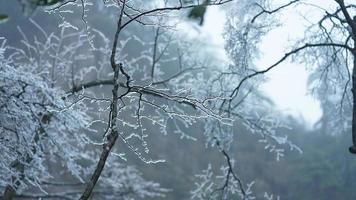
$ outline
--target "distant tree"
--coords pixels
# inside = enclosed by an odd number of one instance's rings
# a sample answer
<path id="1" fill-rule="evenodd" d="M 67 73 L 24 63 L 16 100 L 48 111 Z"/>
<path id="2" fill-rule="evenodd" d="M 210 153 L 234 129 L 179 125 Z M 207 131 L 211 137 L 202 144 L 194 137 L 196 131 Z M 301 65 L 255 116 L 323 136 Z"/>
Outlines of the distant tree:
<path id="1" fill-rule="evenodd" d="M 241 7 L 245 10 L 249 11 L 244 20 L 237 20 L 236 16 L 240 16 L 242 12 L 238 9 L 232 13 L 229 21 L 230 25 L 226 31 L 228 36 L 231 40 L 227 46 L 227 50 L 232 52 L 238 62 L 244 62 L 241 66 L 251 66 L 251 63 L 246 63 L 244 58 L 255 57 L 258 47 L 257 43 L 261 35 L 265 34 L 274 29 L 270 22 L 266 19 L 273 17 L 282 19 L 293 11 L 302 12 L 308 11 L 309 15 L 305 17 L 309 25 L 306 27 L 304 37 L 299 39 L 288 52 L 272 65 L 266 67 L 262 70 L 251 70 L 242 81 L 236 84 L 235 89 L 237 94 L 242 85 L 249 80 L 266 73 L 275 68 L 282 65 L 284 61 L 291 58 L 295 61 L 306 64 L 311 72 L 309 84 L 311 89 L 320 101 L 324 114 L 320 122 L 325 131 L 335 134 L 348 130 L 352 126 L 353 144 L 349 149 L 351 153 L 356 153 L 356 89 L 355 91 L 356 83 L 356 17 L 355 13 L 356 9 L 356 5 L 354 1 L 335 0 L 326 1 L 322 4 L 312 1 L 297 0 L 291 1 L 281 5 L 277 2 L 271 1 L 258 0 L 249 2 L 246 10 L 246 4 Z M 241 45 L 247 50 L 242 51 Z M 284 23 L 288 23 L 287 19 Z M 336 106 L 329 106 L 332 104 Z"/>

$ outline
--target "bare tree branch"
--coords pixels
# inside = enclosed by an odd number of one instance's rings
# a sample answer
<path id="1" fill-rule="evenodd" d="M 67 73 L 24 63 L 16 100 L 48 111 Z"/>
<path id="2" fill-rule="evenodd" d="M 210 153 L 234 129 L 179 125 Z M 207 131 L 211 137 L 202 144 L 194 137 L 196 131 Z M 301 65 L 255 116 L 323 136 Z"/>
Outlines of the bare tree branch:
<path id="1" fill-rule="evenodd" d="M 186 5 L 180 4 L 180 6 L 166 7 L 158 8 L 146 11 L 144 11 L 137 15 L 131 18 L 120 27 L 123 28 L 130 24 L 131 22 L 135 21 L 141 17 L 145 16 L 146 15 L 158 12 L 167 11 L 171 11 L 185 9 L 193 8 L 197 6 L 198 5 Z M 207 4 L 206 6 L 212 6 L 226 4 L 226 3 L 234 1 L 235 0 L 222 0 Z"/>
<path id="2" fill-rule="evenodd" d="M 117 46 L 119 35 L 122 29 L 121 25 L 125 7 L 126 0 L 123 0 L 123 4 L 120 12 L 118 20 L 116 33 L 115 33 L 110 62 L 111 62 L 111 66 L 114 72 L 113 83 L 114 83 L 114 87 L 112 91 L 112 102 L 110 108 L 110 112 L 111 116 L 109 116 L 111 121 L 110 128 L 111 132 L 105 136 L 106 140 L 103 145 L 103 149 L 96 167 L 94 172 L 92 176 L 80 198 L 80 200 L 87 200 L 90 196 L 104 168 L 107 159 L 118 137 L 117 123 L 116 119 L 118 115 L 118 101 L 119 97 L 118 92 L 119 86 L 119 70 L 127 79 L 126 85 L 128 91 L 121 95 L 120 98 L 126 95 L 130 90 L 129 84 L 130 76 L 125 72 L 121 63 L 117 64 L 115 60 L 116 50 L 117 52 Z"/>
<path id="3" fill-rule="evenodd" d="M 335 47 L 344 48 L 350 51 L 353 51 L 353 49 L 345 44 L 328 43 L 324 43 L 310 44 L 308 43 L 291 51 L 287 53 L 280 59 L 279 60 L 269 67 L 263 70 L 259 71 L 257 71 L 245 77 L 240 81 L 238 85 L 232 92 L 230 96 L 230 97 L 234 97 L 238 95 L 239 90 L 244 82 L 251 78 L 255 77 L 255 76 L 263 74 L 269 71 L 280 64 L 288 58 L 293 55 L 307 48 L 322 47 Z"/>
<path id="4" fill-rule="evenodd" d="M 261 16 L 261 15 L 265 13 L 268 14 L 272 14 L 277 12 L 284 8 L 285 8 L 300 1 L 301 0 L 294 0 L 277 8 L 272 10 L 267 10 L 257 3 L 255 4 L 263 10 L 261 11 L 256 15 L 255 15 L 251 21 L 251 23 L 254 23 L 257 18 Z"/>

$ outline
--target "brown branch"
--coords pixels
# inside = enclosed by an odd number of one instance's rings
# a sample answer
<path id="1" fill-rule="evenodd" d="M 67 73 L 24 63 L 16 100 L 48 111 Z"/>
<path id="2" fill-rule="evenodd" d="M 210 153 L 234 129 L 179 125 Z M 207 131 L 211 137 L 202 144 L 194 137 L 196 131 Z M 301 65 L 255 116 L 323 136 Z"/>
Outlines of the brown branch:
<path id="1" fill-rule="evenodd" d="M 239 187 L 243 197 L 241 198 L 245 199 L 247 198 L 247 194 L 243 186 L 242 180 L 237 176 L 233 169 L 233 167 L 230 156 L 229 155 L 221 146 L 219 140 L 216 138 L 215 137 L 217 147 L 218 147 L 220 151 L 224 156 L 228 165 L 228 172 L 227 170 L 225 181 L 223 185 L 215 190 L 209 195 L 211 195 L 216 192 L 221 191 L 223 196 L 224 191 L 228 188 L 228 186 L 230 181 L 230 177 L 232 174 L 233 179 L 235 179 L 238 183 Z"/>
<path id="2" fill-rule="evenodd" d="M 278 11 L 291 5 L 300 1 L 301 0 L 294 0 L 290 2 L 275 9 L 271 10 L 266 10 L 260 5 L 256 3 L 256 5 L 262 9 L 262 11 L 261 11 L 256 15 L 255 15 L 251 21 L 251 23 L 254 23 L 256 19 L 260 16 L 265 13 L 268 14 L 272 14 L 278 12 Z"/>
<path id="3" fill-rule="evenodd" d="M 185 5 L 180 4 L 180 6 L 166 7 L 151 9 L 153 10 L 144 11 L 141 13 L 131 18 L 120 27 L 123 28 L 130 24 L 131 22 L 135 21 L 141 17 L 143 17 L 143 16 L 157 12 L 167 11 L 171 11 L 185 9 L 193 8 L 197 6 L 198 5 L 189 5 L 183 6 Z M 226 4 L 226 3 L 234 1 L 235 0 L 226 0 L 222 1 L 223 0 L 216 2 L 207 4 L 207 6 L 212 6 Z"/>
<path id="4" fill-rule="evenodd" d="M 234 97 L 238 95 L 239 90 L 244 82 L 251 78 L 252 78 L 258 75 L 264 74 L 269 71 L 283 62 L 292 55 L 296 54 L 298 52 L 307 48 L 322 47 L 335 47 L 344 48 L 352 52 L 353 50 L 352 48 L 345 44 L 329 43 L 322 43 L 312 44 L 306 43 L 306 44 L 291 51 L 287 53 L 279 60 L 275 63 L 269 67 L 263 70 L 259 71 L 257 71 L 249 75 L 248 75 L 241 80 L 238 85 L 233 91 L 230 96 L 230 97 Z"/>
<path id="5" fill-rule="evenodd" d="M 196 68 L 189 68 L 181 71 L 177 73 L 166 79 L 161 81 L 153 82 L 152 85 L 155 85 L 164 84 L 170 81 L 171 80 L 176 78 L 183 74 L 184 74 L 190 71 L 199 70 L 205 68 L 203 67 L 198 67 Z"/>
<path id="6" fill-rule="evenodd" d="M 118 82 L 119 76 L 119 71 L 128 78 L 126 85 L 128 88 L 126 95 L 129 91 L 129 81 L 130 77 L 123 69 L 122 64 L 116 64 L 115 59 L 116 54 L 119 35 L 122 29 L 121 28 L 122 19 L 124 11 L 125 5 L 125 0 L 123 0 L 122 6 L 117 25 L 117 29 L 114 37 L 114 41 L 111 54 L 110 63 L 111 61 L 111 66 L 114 72 L 113 83 L 114 83 L 114 87 L 112 91 L 112 102 L 110 107 L 110 111 L 111 116 L 109 116 L 111 122 L 110 126 L 111 132 L 106 136 L 106 140 L 103 145 L 103 149 L 96 167 L 93 174 L 84 191 L 79 200 L 88 200 L 104 168 L 107 159 L 118 137 L 118 132 L 117 127 L 116 120 L 118 113 L 118 98 L 119 80 Z"/>
<path id="7" fill-rule="evenodd" d="M 157 51 L 158 39 L 160 34 L 159 33 L 160 28 L 158 27 L 156 30 L 156 32 L 154 38 L 153 53 L 152 58 L 151 73 L 151 78 L 153 82 L 154 78 L 155 66 L 157 62 L 156 57 Z"/>
<path id="8" fill-rule="evenodd" d="M 319 21 L 319 24 L 323 22 L 324 20 L 334 18 L 338 20 L 341 24 L 348 23 L 345 19 L 341 19 L 338 15 L 342 10 L 341 7 L 337 9 L 335 9 L 337 10 L 332 13 L 328 13 L 330 12 L 325 11 L 326 15 Z M 352 8 L 356 8 L 356 5 L 349 5 L 344 7 L 347 9 Z"/>
<path id="9" fill-rule="evenodd" d="M 228 172 L 228 173 L 232 174 L 233 178 L 237 181 L 238 181 L 239 186 L 242 194 L 243 194 L 243 199 L 245 199 L 246 195 L 246 193 L 241 180 L 236 174 L 233 170 L 233 165 L 232 167 L 231 159 L 230 157 L 224 149 L 221 150 L 221 151 L 223 154 L 228 164 L 229 169 Z"/>
<path id="10" fill-rule="evenodd" d="M 342 12 L 345 17 L 346 20 L 348 24 L 351 28 L 353 33 L 352 36 L 355 41 L 356 39 L 356 25 L 350 15 L 348 11 L 347 12 L 347 7 L 345 5 L 344 0 L 335 0 L 339 5 Z"/>
<path id="11" fill-rule="evenodd" d="M 107 80 L 98 80 L 92 81 L 78 85 L 76 85 L 67 93 L 76 93 L 84 89 L 94 87 L 105 85 L 113 85 L 114 83 L 115 82 L 111 79 Z"/>

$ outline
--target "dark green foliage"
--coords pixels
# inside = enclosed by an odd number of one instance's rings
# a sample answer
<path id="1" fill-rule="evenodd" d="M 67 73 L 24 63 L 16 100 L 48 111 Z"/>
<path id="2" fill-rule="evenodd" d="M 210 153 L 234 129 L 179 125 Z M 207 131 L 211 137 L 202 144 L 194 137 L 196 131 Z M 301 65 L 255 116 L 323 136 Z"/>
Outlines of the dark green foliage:
<path id="1" fill-rule="evenodd" d="M 49 6 L 54 5 L 58 3 L 64 1 L 62 0 L 33 0 L 32 2 L 37 5 L 40 6 Z"/>
<path id="2" fill-rule="evenodd" d="M 195 20 L 199 20 L 199 25 L 203 25 L 204 21 L 204 17 L 206 12 L 207 6 L 210 2 L 210 0 L 205 0 L 202 4 L 194 7 L 190 12 L 188 16 L 188 18 L 195 19 Z"/>
<path id="3" fill-rule="evenodd" d="M 8 16 L 4 14 L 0 14 L 0 23 L 7 21 L 9 17 Z"/>

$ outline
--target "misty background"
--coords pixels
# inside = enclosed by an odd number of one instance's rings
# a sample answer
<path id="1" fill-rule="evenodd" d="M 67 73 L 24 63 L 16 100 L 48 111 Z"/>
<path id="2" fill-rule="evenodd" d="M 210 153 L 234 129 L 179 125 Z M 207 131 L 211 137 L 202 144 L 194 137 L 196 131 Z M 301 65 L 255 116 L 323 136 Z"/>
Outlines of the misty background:
<path id="1" fill-rule="evenodd" d="M 265 150 L 265 144 L 256 142 L 261 138 L 257 135 L 249 133 L 244 126 L 237 124 L 234 128 L 234 136 L 235 140 L 230 150 L 233 154 L 240 178 L 246 183 L 254 183 L 253 192 L 256 192 L 257 199 L 261 199 L 266 192 L 284 199 L 356 199 L 356 159 L 347 150 L 351 140 L 351 131 L 344 133 L 333 133 L 326 128 L 328 123 L 326 119 L 332 117 L 323 111 L 330 107 L 334 107 L 336 103 L 322 104 L 308 91 L 308 71 L 300 64 L 292 64 L 287 62 L 267 75 L 267 81 L 261 86 L 261 90 L 275 109 L 279 110 L 284 120 L 291 124 L 291 128 L 276 130 L 285 133 L 291 141 L 302 149 L 302 153 L 286 149 L 282 158 L 276 161 L 275 155 Z M 184 130 L 197 140 L 182 139 L 176 134 L 163 135 L 157 132 L 153 126 L 146 125 L 150 136 L 147 140 L 151 154 L 158 158 L 166 160 L 166 162 L 148 165 L 144 163 L 124 145 L 118 145 L 120 150 L 127 152 L 127 164 L 136 166 L 146 179 L 153 180 L 170 190 L 163 199 L 181 200 L 190 198 L 189 191 L 195 187 L 196 176 L 210 164 L 218 167 L 225 159 L 212 147 L 206 146 L 203 134 L 203 124 L 198 123 Z M 5 13 L 10 16 L 8 21 L 0 24 L 0 37 L 5 37 L 10 46 L 21 46 L 21 35 L 19 28 L 28 36 L 37 35 L 39 31 L 29 20 L 33 20 L 48 32 L 56 32 L 61 19 L 57 15 L 45 13 L 38 8 L 26 15 L 16 1 L 0 0 L 0 13 Z M 224 7 L 208 9 L 205 24 L 201 27 L 194 21 L 187 19 L 176 28 L 183 35 L 201 43 L 203 56 L 209 57 L 216 62 L 228 63 L 229 61 L 224 51 L 225 43 L 223 33 L 225 20 Z M 284 39 L 290 36 L 286 33 L 280 35 L 272 33 L 266 36 L 261 45 L 263 54 L 257 66 L 267 66 L 279 57 L 285 45 Z M 105 12 L 92 12 L 96 15 L 88 14 L 88 20 L 89 26 L 97 28 L 110 38 L 114 33 L 115 15 L 107 17 Z M 131 31 L 135 31 L 142 39 L 152 40 L 155 31 L 147 31 L 138 27 L 130 27 Z M 134 56 L 137 49 L 145 48 L 139 44 L 134 43 L 124 50 L 129 55 Z M 289 27 L 282 27 L 287 31 L 294 32 L 300 29 L 293 24 Z M 97 89 L 96 93 L 105 95 L 110 92 L 110 88 Z M 79 16 L 77 22 L 79 26 L 83 26 Z M 174 69 L 167 69 L 167 73 L 174 73 Z M 167 132 L 174 132 L 173 128 L 169 127 Z M 124 37 L 130 37 L 129 33 L 124 33 Z M 102 10 L 100 5 L 93 9 Z M 297 16 L 287 16 L 296 20 Z M 95 59 L 87 62 L 95 63 Z"/>

